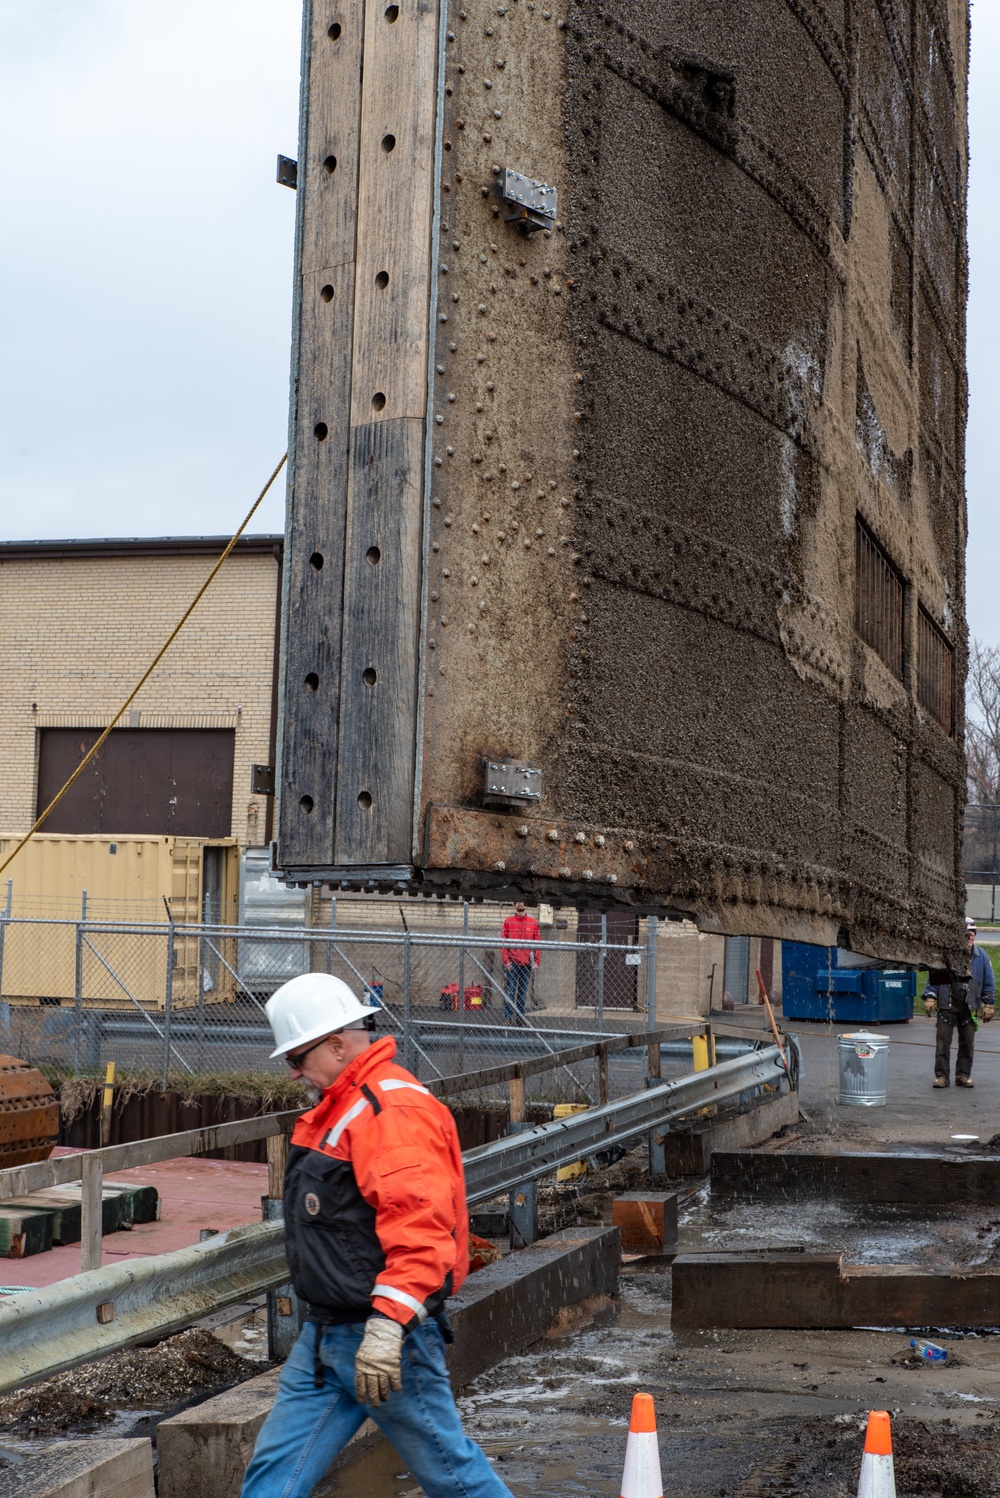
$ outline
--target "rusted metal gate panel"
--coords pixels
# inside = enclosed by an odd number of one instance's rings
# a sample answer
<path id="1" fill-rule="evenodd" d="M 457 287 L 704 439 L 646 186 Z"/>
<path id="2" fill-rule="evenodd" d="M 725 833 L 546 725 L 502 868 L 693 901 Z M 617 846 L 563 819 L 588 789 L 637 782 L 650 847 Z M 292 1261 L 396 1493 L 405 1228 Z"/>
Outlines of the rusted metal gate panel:
<path id="1" fill-rule="evenodd" d="M 945 619 L 962 642 L 967 13 L 914 0 L 852 12 L 778 0 L 552 2 L 380 4 L 307 8 L 300 181 L 289 582 L 285 608 L 279 864 L 292 877 L 686 912 L 708 929 L 845 944 L 899 959 L 953 955 L 961 948 L 962 644 L 953 653 L 955 720 L 940 711 L 943 689 L 917 670 L 919 618 Z M 880 553 L 899 587 L 876 619 L 867 571 Z"/>
<path id="2" fill-rule="evenodd" d="M 135 834 L 228 838 L 232 830 L 234 731 L 230 729 L 140 729 L 116 729 L 46 821 L 46 832 L 77 834 Z M 37 804 L 39 812 L 46 807 L 98 737 L 98 730 L 45 728 L 40 731 Z"/>

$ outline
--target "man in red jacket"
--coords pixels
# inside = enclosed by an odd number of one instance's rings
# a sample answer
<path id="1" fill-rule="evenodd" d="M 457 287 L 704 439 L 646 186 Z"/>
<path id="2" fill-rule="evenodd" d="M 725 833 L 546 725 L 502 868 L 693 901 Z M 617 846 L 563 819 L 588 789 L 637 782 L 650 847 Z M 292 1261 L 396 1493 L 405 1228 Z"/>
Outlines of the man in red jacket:
<path id="1" fill-rule="evenodd" d="M 396 1064 L 393 1037 L 371 1041 L 376 1011 L 363 1006 L 345 983 L 328 974 L 305 974 L 281 986 L 266 1006 L 277 1044 L 272 1056 L 285 1056 L 293 1076 L 301 1076 L 323 1095 L 295 1124 L 284 1182 L 284 1218 L 291 1279 L 306 1308 L 306 1323 L 281 1374 L 276 1401 L 259 1435 L 243 1484 L 243 1498 L 306 1498 L 368 1415 L 378 1423 L 429 1498 L 512 1498 L 479 1447 L 464 1435 L 447 1374 L 443 1347 L 450 1338 L 445 1299 L 462 1285 L 468 1270 L 468 1222 L 461 1155 L 453 1116 L 412 1075 Z"/>
<path id="2" fill-rule="evenodd" d="M 524 902 L 516 902 L 514 914 L 503 921 L 501 958 L 505 971 L 506 998 L 504 1006 L 505 1018 L 523 1024 L 532 967 L 540 966 L 540 949 L 521 944 L 540 940 L 540 929 L 536 920 L 527 914 Z"/>

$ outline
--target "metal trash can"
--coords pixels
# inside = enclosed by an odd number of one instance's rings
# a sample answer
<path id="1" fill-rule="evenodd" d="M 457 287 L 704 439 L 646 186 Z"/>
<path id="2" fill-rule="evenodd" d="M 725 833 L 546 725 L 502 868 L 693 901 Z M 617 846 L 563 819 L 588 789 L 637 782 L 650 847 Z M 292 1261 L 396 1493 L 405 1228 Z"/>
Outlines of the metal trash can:
<path id="1" fill-rule="evenodd" d="M 839 1104 L 868 1107 L 882 1106 L 886 1104 L 889 1037 L 861 1030 L 841 1035 L 838 1045 L 839 1081 Z"/>

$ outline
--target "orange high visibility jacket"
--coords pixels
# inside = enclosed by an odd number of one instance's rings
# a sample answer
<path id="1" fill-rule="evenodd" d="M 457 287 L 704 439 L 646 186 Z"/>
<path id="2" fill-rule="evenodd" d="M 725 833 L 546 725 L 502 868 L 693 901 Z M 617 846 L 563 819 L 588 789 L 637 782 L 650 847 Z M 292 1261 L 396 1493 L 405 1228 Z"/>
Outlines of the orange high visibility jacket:
<path id="1" fill-rule="evenodd" d="M 318 1105 L 300 1116 L 293 1133 L 285 1177 L 284 1204 L 287 1249 L 292 1280 L 312 1319 L 334 1323 L 362 1321 L 375 1310 L 411 1329 L 429 1315 L 441 1315 L 446 1298 L 460 1288 L 468 1272 L 468 1219 L 461 1154 L 455 1124 L 450 1112 L 408 1072 L 394 1063 L 396 1041 L 386 1036 L 357 1057 L 325 1093 Z"/>
<path id="2" fill-rule="evenodd" d="M 540 939 L 540 928 L 535 919 L 526 914 L 522 916 L 516 914 L 506 918 L 502 925 L 501 938 L 502 942 L 516 944 L 522 942 L 536 941 Z M 533 962 L 536 967 L 540 966 L 541 953 L 539 948 L 528 948 L 514 945 L 510 949 L 506 945 L 501 948 L 501 959 L 504 964 L 512 963 L 518 966 L 527 966 Z"/>

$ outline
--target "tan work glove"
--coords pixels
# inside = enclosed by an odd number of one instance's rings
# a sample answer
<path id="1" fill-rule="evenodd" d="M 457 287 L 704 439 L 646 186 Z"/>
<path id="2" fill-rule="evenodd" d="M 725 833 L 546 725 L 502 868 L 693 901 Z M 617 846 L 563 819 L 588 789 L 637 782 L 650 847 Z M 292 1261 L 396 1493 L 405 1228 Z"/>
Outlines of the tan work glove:
<path id="1" fill-rule="evenodd" d="M 992 1002 L 982 1005 L 981 1012 L 981 1017 L 986 1024 L 994 1019 L 995 1006 Z"/>
<path id="2" fill-rule="evenodd" d="M 357 1352 L 355 1363 L 355 1390 L 359 1402 L 375 1407 L 389 1399 L 390 1391 L 398 1391 L 402 1388 L 401 1359 L 403 1328 L 399 1323 L 376 1313 L 367 1320 L 364 1335 Z"/>
<path id="3" fill-rule="evenodd" d="M 933 1018 L 936 1012 L 937 1002 L 934 996 L 925 994 L 924 999 L 924 1011 L 926 1016 Z"/>

